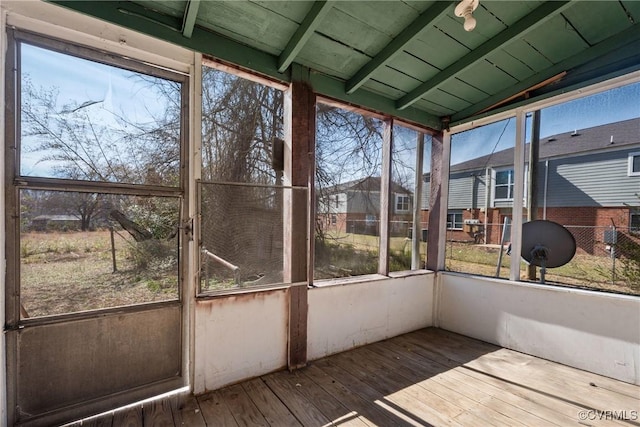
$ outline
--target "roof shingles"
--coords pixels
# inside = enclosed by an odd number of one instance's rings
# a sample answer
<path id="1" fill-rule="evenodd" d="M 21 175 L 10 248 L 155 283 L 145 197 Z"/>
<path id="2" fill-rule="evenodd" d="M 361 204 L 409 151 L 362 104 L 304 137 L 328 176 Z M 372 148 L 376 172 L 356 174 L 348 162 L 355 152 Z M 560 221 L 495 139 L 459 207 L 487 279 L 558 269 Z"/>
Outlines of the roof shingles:
<path id="1" fill-rule="evenodd" d="M 618 147 L 632 146 L 636 144 L 640 145 L 640 117 L 627 120 L 550 136 L 540 139 L 540 147 L 539 156 L 540 160 L 562 157 L 582 155 L 591 152 Z M 483 156 L 451 166 L 450 170 L 454 172 L 482 169 L 486 167 L 497 167 L 513 165 L 514 147 L 504 150 Z M 529 143 L 525 147 L 525 158 L 528 159 Z"/>

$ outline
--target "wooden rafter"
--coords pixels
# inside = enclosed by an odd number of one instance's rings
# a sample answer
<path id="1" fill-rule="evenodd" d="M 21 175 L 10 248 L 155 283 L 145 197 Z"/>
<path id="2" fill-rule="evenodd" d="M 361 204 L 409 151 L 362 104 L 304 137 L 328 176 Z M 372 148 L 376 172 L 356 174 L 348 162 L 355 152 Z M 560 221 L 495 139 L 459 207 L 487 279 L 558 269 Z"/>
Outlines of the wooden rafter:
<path id="1" fill-rule="evenodd" d="M 195 24 L 198 11 L 200 4 L 200 0 L 188 0 L 188 2 L 185 11 L 183 20 L 182 33 L 184 37 L 191 38 Z"/>
<path id="2" fill-rule="evenodd" d="M 313 5 L 311 9 L 290 40 L 280 56 L 278 60 L 278 68 L 279 72 L 284 72 L 294 60 L 297 55 L 314 32 L 317 27 L 322 21 L 331 8 L 334 0 L 318 0 Z"/>
<path id="3" fill-rule="evenodd" d="M 363 85 L 371 76 L 375 71 L 386 64 L 410 42 L 428 26 L 443 16 L 444 16 L 449 7 L 452 2 L 437 2 L 425 11 L 417 18 L 386 46 L 372 59 L 359 70 L 354 75 L 346 84 L 346 93 L 351 94 Z"/>
<path id="4" fill-rule="evenodd" d="M 503 100 L 513 99 L 514 95 L 540 88 L 539 83 L 546 82 L 564 72 L 575 68 L 583 64 L 591 62 L 611 52 L 616 51 L 622 47 L 631 45 L 640 42 L 640 26 L 636 25 L 597 44 L 526 79 L 455 114 L 452 118 L 452 122 L 458 122 L 483 111 L 487 111 L 490 107 L 495 108 L 503 104 Z"/>
<path id="5" fill-rule="evenodd" d="M 398 100 L 397 105 L 397 109 L 404 109 L 437 88 L 443 82 L 457 75 L 479 61 L 483 60 L 492 53 L 528 33 L 549 20 L 571 5 L 571 1 L 548 1 L 521 19 L 511 26 L 480 46 L 474 49 L 462 58 L 451 65 Z"/>
<path id="6" fill-rule="evenodd" d="M 514 94 L 496 103 L 485 108 L 478 112 L 478 114 L 485 112 L 506 104 L 513 100 L 518 98 L 522 96 L 527 97 L 529 93 L 536 90 L 555 82 L 560 80 L 566 76 L 566 70 L 560 73 L 530 87 Z"/>

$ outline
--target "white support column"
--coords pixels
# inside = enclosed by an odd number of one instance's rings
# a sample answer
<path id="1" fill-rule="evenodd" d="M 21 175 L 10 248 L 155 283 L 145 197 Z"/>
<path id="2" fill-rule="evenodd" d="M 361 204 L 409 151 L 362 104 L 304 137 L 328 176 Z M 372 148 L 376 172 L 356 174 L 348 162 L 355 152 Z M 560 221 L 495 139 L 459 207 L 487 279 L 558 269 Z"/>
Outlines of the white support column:
<path id="1" fill-rule="evenodd" d="M 514 181 L 513 202 L 511 232 L 511 247 L 510 280 L 520 280 L 520 256 L 522 239 L 521 239 L 524 190 L 524 178 L 525 167 L 524 158 L 526 131 L 526 112 L 519 108 L 516 112 L 516 136 L 514 154 Z"/>
<path id="2" fill-rule="evenodd" d="M 189 114 L 187 147 L 188 169 L 187 191 L 188 195 L 188 216 L 192 221 L 192 239 L 187 243 L 189 260 L 183 294 L 183 298 L 185 309 L 183 334 L 185 341 L 184 358 L 188 375 L 190 390 L 193 391 L 194 384 L 195 348 L 195 297 L 199 289 L 200 231 L 199 194 L 197 183 L 201 176 L 201 170 L 202 160 L 201 156 L 202 96 L 202 57 L 201 53 L 195 53 L 190 71 L 189 90 Z"/>

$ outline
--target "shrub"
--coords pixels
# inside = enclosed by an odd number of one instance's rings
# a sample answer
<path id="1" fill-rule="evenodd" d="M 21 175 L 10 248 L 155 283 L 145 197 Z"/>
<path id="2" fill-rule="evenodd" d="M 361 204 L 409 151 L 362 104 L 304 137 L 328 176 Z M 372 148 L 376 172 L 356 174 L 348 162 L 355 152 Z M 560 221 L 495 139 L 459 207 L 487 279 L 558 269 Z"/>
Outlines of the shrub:
<path id="1" fill-rule="evenodd" d="M 620 257 L 621 267 L 620 276 L 632 290 L 640 291 L 640 240 L 620 232 L 616 249 Z"/>
<path id="2" fill-rule="evenodd" d="M 136 269 L 142 270 L 165 271 L 174 269 L 177 265 L 175 239 L 164 241 L 154 239 L 150 239 L 145 241 L 137 242 L 129 248 L 129 258 L 133 260 Z"/>

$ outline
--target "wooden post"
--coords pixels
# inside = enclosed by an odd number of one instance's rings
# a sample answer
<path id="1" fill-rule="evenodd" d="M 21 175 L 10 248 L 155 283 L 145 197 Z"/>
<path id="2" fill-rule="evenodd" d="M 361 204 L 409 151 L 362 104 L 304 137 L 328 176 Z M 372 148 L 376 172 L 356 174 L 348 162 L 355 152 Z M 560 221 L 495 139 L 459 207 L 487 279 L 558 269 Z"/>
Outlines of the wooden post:
<path id="1" fill-rule="evenodd" d="M 538 197 L 539 153 L 540 131 L 540 110 L 533 111 L 532 136 L 529 151 L 528 190 L 528 201 L 527 220 L 530 221 L 536 220 L 538 216 Z M 528 267 L 528 280 L 536 280 L 536 266 L 531 263 Z"/>
<path id="2" fill-rule="evenodd" d="M 417 136 L 416 147 L 416 163 L 413 208 L 412 259 L 412 270 L 420 269 L 424 267 L 421 262 L 420 256 L 421 238 L 422 235 L 421 226 L 422 190 L 423 186 L 423 179 L 424 133 L 419 132 Z"/>
<path id="3" fill-rule="evenodd" d="M 295 369 L 306 365 L 307 351 L 307 283 L 312 282 L 313 263 L 311 247 L 313 244 L 314 204 L 311 200 L 312 194 L 306 194 L 302 190 L 284 189 L 284 266 L 283 276 L 285 282 L 292 283 L 306 282 L 302 285 L 292 286 L 289 290 L 290 296 L 289 319 L 288 365 L 289 369 Z M 284 181 L 285 186 L 300 186 L 309 189 L 313 187 L 313 152 L 315 148 L 315 124 L 316 112 L 315 95 L 309 83 L 309 70 L 293 63 L 292 68 L 292 82 L 285 94 L 285 110 Z"/>
<path id="4" fill-rule="evenodd" d="M 445 133 L 441 132 L 432 136 L 431 164 L 430 181 L 430 200 L 428 226 L 427 249 L 427 258 L 426 263 L 427 269 L 436 271 L 444 269 L 444 247 L 446 234 L 446 216 L 448 195 L 449 161 L 449 146 L 450 138 L 445 138 Z"/>
<path id="5" fill-rule="evenodd" d="M 391 199 L 393 198 L 391 187 L 392 161 L 391 163 L 393 140 L 393 119 L 386 119 L 384 123 L 382 163 L 380 197 L 380 211 L 379 224 L 380 236 L 378 273 L 382 275 L 388 275 L 389 271 L 389 224 L 392 205 Z"/>

